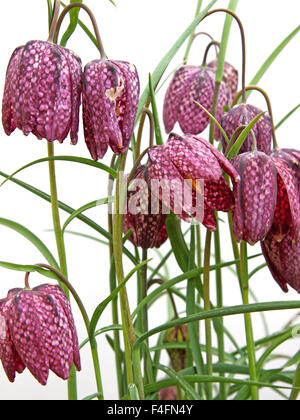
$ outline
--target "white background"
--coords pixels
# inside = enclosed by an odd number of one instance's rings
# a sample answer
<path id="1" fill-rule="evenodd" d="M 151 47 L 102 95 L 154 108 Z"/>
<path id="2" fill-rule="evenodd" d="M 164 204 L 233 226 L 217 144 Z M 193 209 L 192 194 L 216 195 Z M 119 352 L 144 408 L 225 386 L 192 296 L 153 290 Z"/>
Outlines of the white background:
<path id="1" fill-rule="evenodd" d="M 118 8 L 114 8 L 108 1 L 87 0 L 86 4 L 92 8 L 98 20 L 106 51 L 110 58 L 135 62 L 139 72 L 143 90 L 149 74 L 179 36 L 193 20 L 197 0 L 117 0 Z M 249 82 L 268 55 L 299 23 L 300 5 L 298 0 L 288 0 L 284 2 L 265 0 L 240 0 L 237 12 L 245 27 L 247 43 L 247 81 Z M 66 245 L 70 280 L 78 291 L 90 315 L 97 304 L 109 294 L 108 275 L 108 249 L 95 242 L 66 235 Z M 16 47 L 32 39 L 47 40 L 47 10 L 46 1 L 29 0 L 19 1 L 2 2 L 0 17 L 0 33 L 1 45 L 0 82 L 1 90 L 4 85 L 6 67 L 11 54 Z M 299 34 L 284 51 L 259 84 L 268 92 L 273 104 L 275 121 L 280 120 L 286 113 L 300 102 L 299 73 Z M 55 252 L 55 244 L 52 232 L 47 232 L 51 227 L 51 214 L 49 204 L 10 182 L 0 188 L 1 211 L 0 216 L 17 221 L 33 231 Z M 96 199 L 106 196 L 106 174 L 89 167 L 82 167 L 75 163 L 58 162 L 57 167 L 59 197 L 74 208 Z M 46 140 L 39 141 L 31 134 L 27 139 L 18 131 L 7 137 L 0 126 L 0 170 L 10 173 L 27 163 L 46 155 Z M 0 370 L 0 399 L 64 399 L 66 395 L 66 384 L 51 373 L 47 387 L 41 387 L 28 372 L 18 376 L 14 384 L 9 384 L 1 365 Z M 12 231 L 0 226 L 0 260 L 26 264 L 42 262 L 41 256 L 25 239 Z M 292 289 L 288 295 L 283 294 L 266 269 L 252 279 L 252 287 L 260 301 L 295 300 L 299 297 Z M 113 355 L 104 338 L 98 340 L 106 399 L 111 399 L 117 396 L 113 359 Z M 78 390 L 80 399 L 96 391 L 89 350 L 87 346 L 82 352 L 83 371 L 78 375 Z M 98 57 L 98 52 L 79 27 L 68 45 L 80 55 L 84 64 Z M 21 173 L 19 178 L 49 193 L 47 164 L 40 164 Z M 299 148 L 298 112 L 278 132 L 278 140 L 281 146 Z M 23 274 L 0 269 L 0 298 L 5 297 L 8 289 L 23 286 Z M 224 271 L 225 305 L 241 304 L 241 300 L 236 279 L 228 271 Z M 89 157 L 81 129 L 77 147 L 69 146 L 69 138 L 62 145 L 56 144 L 56 154 Z M 241 57 L 239 31 L 234 23 L 229 45 L 227 60 L 240 69 Z M 199 26 L 199 30 L 210 32 L 216 39 L 220 39 L 224 18 L 222 14 L 208 19 Z M 282 328 L 295 312 L 266 314 L 271 332 Z M 240 343 L 245 343 L 242 317 L 233 317 L 226 320 L 226 324 Z M 150 310 L 150 323 L 152 327 L 167 320 L 166 305 L 159 304 Z M 207 40 L 203 38 L 196 41 L 191 54 L 190 63 L 200 65 Z M 106 228 L 106 213 L 105 208 L 89 211 L 88 215 Z M 226 226 L 222 237 L 223 259 L 232 259 Z M 74 314 L 77 322 L 80 341 L 87 336 L 77 308 L 73 302 Z M 300 342 L 295 339 L 279 349 L 281 353 L 296 353 Z M 255 338 L 263 337 L 264 333 L 260 317 L 254 315 Z M 80 222 L 74 221 L 70 228 L 76 231 L 97 235 Z M 131 307 L 135 309 L 135 279 L 128 284 Z M 266 110 L 265 102 L 255 93 L 251 98 L 250 102 Z M 180 63 L 185 52 L 182 48 L 173 61 L 167 74 Z M 109 308 L 101 318 L 99 328 L 111 324 Z M 34 286 L 46 280 L 33 274 L 30 282 Z M 269 391 L 263 391 L 262 398 L 277 399 L 277 395 Z M 171 261 L 171 274 L 179 274 L 179 268 Z M 219 0 L 215 6 L 226 7 L 229 1 Z M 161 111 L 164 88 L 157 99 Z M 103 162 L 109 163 L 111 156 L 109 151 Z M 82 11 L 79 17 L 90 25 Z M 261 252 L 258 246 L 250 252 Z M 62 221 L 68 216 L 62 212 Z"/>

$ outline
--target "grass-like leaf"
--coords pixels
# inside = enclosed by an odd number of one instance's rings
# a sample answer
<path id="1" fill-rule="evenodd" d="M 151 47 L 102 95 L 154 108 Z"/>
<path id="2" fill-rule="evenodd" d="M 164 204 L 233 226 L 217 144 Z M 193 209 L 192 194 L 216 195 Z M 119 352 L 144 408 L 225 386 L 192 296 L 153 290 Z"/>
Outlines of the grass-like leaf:
<path id="1" fill-rule="evenodd" d="M 158 111 L 156 102 L 155 93 L 152 82 L 151 74 L 149 74 L 149 88 L 151 101 L 152 109 L 153 116 L 155 129 L 156 141 L 157 145 L 163 145 L 163 138 L 161 129 L 159 119 Z"/>
<path id="2" fill-rule="evenodd" d="M 279 129 L 296 111 L 300 108 L 300 104 L 299 104 L 286 114 L 275 127 L 275 130 Z"/>
<path id="3" fill-rule="evenodd" d="M 0 186 L 4 185 L 4 184 L 17 174 L 22 171 L 30 167 L 40 163 L 52 161 L 63 161 L 74 162 L 94 167 L 103 170 L 108 173 L 116 179 L 116 171 L 113 169 L 102 163 L 93 161 L 94 160 L 79 157 L 71 156 L 56 156 L 52 157 L 47 157 L 36 160 L 25 165 L 17 170 L 8 177 L 7 178 Z"/>
<path id="4" fill-rule="evenodd" d="M 258 121 L 265 113 L 266 112 L 262 112 L 254 118 L 251 122 L 241 133 L 229 151 L 226 158 L 230 159 L 237 155 L 239 151 L 244 143 L 247 137 L 254 126 Z"/>
<path id="5" fill-rule="evenodd" d="M 85 211 L 98 206 L 106 204 L 113 203 L 114 201 L 114 197 L 106 197 L 106 198 L 93 201 L 82 206 L 71 214 L 64 224 L 62 229 L 63 233 L 67 227 L 71 222 L 73 220 L 79 215 Z"/>
<path id="6" fill-rule="evenodd" d="M 183 33 L 178 39 L 172 47 L 158 64 L 151 76 L 153 85 L 155 87 L 157 86 L 161 78 L 168 67 L 171 61 L 184 43 L 193 32 L 207 13 L 214 5 L 218 0 L 212 0 L 209 4 L 195 19 L 192 23 Z M 138 108 L 136 123 L 137 123 L 141 115 L 142 110 L 146 103 L 150 95 L 149 86 L 147 86 L 141 96 Z"/>
<path id="7" fill-rule="evenodd" d="M 58 280 L 57 276 L 53 273 L 48 270 L 43 269 L 34 265 L 25 265 L 13 263 L 8 262 L 0 261 L 0 267 L 11 270 L 15 271 L 26 272 L 37 272 L 49 278 Z"/>
<path id="8" fill-rule="evenodd" d="M 74 8 L 69 11 L 70 21 L 70 22 L 67 29 L 63 35 L 61 41 L 60 40 L 60 45 L 64 47 L 66 46 L 68 41 L 74 32 L 77 26 L 78 22 L 79 8 Z M 82 3 L 82 0 L 70 0 L 70 4 L 80 1 L 78 2 Z"/>
<path id="9" fill-rule="evenodd" d="M 28 229 L 22 225 L 18 223 L 4 218 L 0 218 L 0 225 L 4 226 L 15 231 L 16 232 L 20 234 L 33 244 L 40 252 L 50 265 L 57 269 L 59 269 L 58 263 L 57 262 L 55 258 L 51 252 L 43 242 L 32 232 Z"/>
<path id="10" fill-rule="evenodd" d="M 300 30 L 300 26 L 299 24 L 280 44 L 271 54 L 263 64 L 251 81 L 248 85 L 258 85 L 261 79 L 266 72 L 275 60 L 284 49 L 289 43 L 298 33 Z M 251 91 L 247 93 L 247 98 L 251 93 Z"/>

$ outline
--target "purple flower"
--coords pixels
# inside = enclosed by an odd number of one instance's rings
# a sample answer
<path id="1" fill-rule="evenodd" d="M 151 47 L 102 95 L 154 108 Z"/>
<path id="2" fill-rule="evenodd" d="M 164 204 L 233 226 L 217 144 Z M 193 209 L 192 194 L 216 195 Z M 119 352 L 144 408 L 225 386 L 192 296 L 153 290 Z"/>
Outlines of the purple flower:
<path id="1" fill-rule="evenodd" d="M 241 154 L 235 157 L 232 161 L 233 165 L 241 177 L 241 181 L 234 190 L 235 198 L 235 207 L 233 215 L 234 232 L 238 241 L 243 239 L 253 245 L 257 242 L 263 240 L 271 232 L 275 241 L 280 241 L 290 232 L 292 237 L 296 240 L 299 234 L 300 226 L 299 193 L 297 182 L 292 169 L 282 158 L 282 152 L 273 152 L 271 157 L 262 152 L 255 151 Z"/>
<path id="2" fill-rule="evenodd" d="M 237 241 L 244 240 L 253 245 L 257 242 L 264 239 L 270 230 L 273 222 L 275 212 L 277 197 L 277 174 L 276 167 L 271 157 L 261 152 L 254 151 L 239 155 L 232 159 L 232 163 L 240 176 L 241 182 L 234 187 L 235 204 L 235 208 L 233 212 L 233 225 L 234 231 Z"/>
<path id="3" fill-rule="evenodd" d="M 132 228 L 132 234 L 128 239 L 136 246 L 145 249 L 154 248 L 152 247 L 158 248 L 167 240 L 168 236 L 165 224 L 167 214 L 162 214 L 162 204 L 152 196 L 146 180 L 148 168 L 144 166 L 140 166 L 136 171 L 129 185 L 129 190 L 127 198 L 127 211 L 124 217 L 124 233 L 127 233 Z M 152 211 L 157 204 L 157 211 Z"/>
<path id="4" fill-rule="evenodd" d="M 46 385 L 49 373 L 49 369 L 63 379 L 68 379 L 73 362 L 77 369 L 81 370 L 78 340 L 70 305 L 64 293 L 58 286 L 47 284 L 31 289 L 14 289 L 9 291 L 7 298 L 0 301 L 0 358 L 9 381 L 14 382 L 16 372 L 21 373 L 27 367 L 32 374 L 42 385 Z"/>
<path id="5" fill-rule="evenodd" d="M 234 133 L 240 126 L 247 125 L 258 115 L 263 112 L 252 105 L 244 104 L 235 106 L 222 117 L 221 121 L 221 125 L 228 137 L 230 139 Z M 271 152 L 272 140 L 272 122 L 270 116 L 265 114 L 258 121 L 255 125 L 252 130 L 255 136 L 257 145 L 257 150 L 266 153 L 268 156 Z M 249 134 L 241 148 L 239 154 L 249 152 L 253 150 L 253 137 Z M 224 154 L 227 147 L 226 141 L 223 135 L 221 133 L 221 140 Z"/>
<path id="6" fill-rule="evenodd" d="M 223 76 L 223 80 L 225 83 L 227 87 L 228 95 L 228 102 L 231 107 L 232 102 L 234 98 L 237 93 L 238 85 L 238 77 L 239 79 L 238 71 L 235 67 L 230 64 L 226 62 L 224 64 Z M 208 68 L 209 67 L 215 70 L 217 69 L 218 60 L 214 60 L 208 64 Z"/>
<path id="7" fill-rule="evenodd" d="M 24 46 L 17 48 L 14 52 L 10 60 L 7 71 L 2 108 L 2 121 L 5 132 L 8 136 L 18 127 L 26 135 L 32 133 L 40 139 L 45 138 L 50 142 L 57 140 L 61 142 L 70 134 L 72 144 L 76 144 L 78 140 L 78 134 L 80 99 L 82 87 L 82 70 L 80 58 L 69 50 L 48 42 L 38 41 L 30 41 Z"/>
<path id="8" fill-rule="evenodd" d="M 214 210 L 227 212 L 234 208 L 234 201 L 232 192 L 223 176 L 223 170 L 230 176 L 234 184 L 239 182 L 239 176 L 229 161 L 208 142 L 200 138 L 193 136 L 187 136 L 181 137 L 175 134 L 171 134 L 168 141 L 165 145 L 154 148 L 148 152 L 149 159 L 148 164 L 148 176 L 152 186 L 154 180 L 162 187 L 154 192 L 153 187 L 151 187 L 153 193 L 161 200 L 164 205 L 178 215 L 182 220 L 189 220 L 190 216 L 194 217 L 208 228 L 212 230 L 216 230 L 216 221 Z M 185 187 L 188 182 L 192 191 L 192 198 L 186 192 Z M 164 189 L 168 190 L 169 194 L 164 194 Z"/>
<path id="9" fill-rule="evenodd" d="M 127 62 L 100 60 L 96 60 L 87 64 L 84 71 L 83 82 L 83 113 L 85 140 L 92 157 L 95 160 L 103 158 L 109 146 L 111 147 L 114 153 L 118 154 L 127 151 L 133 132 L 139 97 L 140 88 L 138 75 L 135 66 Z"/>
<path id="10" fill-rule="evenodd" d="M 211 113 L 215 87 L 215 70 L 206 67 L 186 66 L 180 68 L 175 74 L 167 91 L 164 102 L 163 117 L 166 132 L 169 133 L 173 130 L 176 122 L 178 122 L 184 134 L 191 134 L 196 135 L 204 131 L 209 123 L 210 119 L 206 112 L 201 108 L 194 101 L 198 102 Z M 223 80 L 220 87 L 219 98 L 216 117 L 219 122 L 223 114 L 223 109 L 228 103 L 228 95 L 227 88 Z"/>
<path id="11" fill-rule="evenodd" d="M 269 234 L 265 240 L 261 242 L 262 250 L 268 266 L 273 277 L 285 293 L 289 291 L 287 285 L 289 285 L 299 293 L 300 293 L 300 237 L 295 241 L 290 234 L 286 235 L 281 242 L 277 241 L 272 234 Z"/>

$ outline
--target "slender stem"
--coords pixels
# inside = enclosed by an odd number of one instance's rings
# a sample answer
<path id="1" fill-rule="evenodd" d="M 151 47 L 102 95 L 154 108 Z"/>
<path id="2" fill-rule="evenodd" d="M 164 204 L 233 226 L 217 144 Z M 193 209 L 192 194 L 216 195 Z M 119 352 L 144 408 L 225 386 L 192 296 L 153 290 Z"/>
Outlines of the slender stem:
<path id="1" fill-rule="evenodd" d="M 141 273 L 140 280 L 141 281 L 140 288 L 140 296 L 141 300 L 142 300 L 147 297 L 147 291 L 148 287 L 147 282 L 147 270 L 148 268 L 146 263 L 141 269 Z M 141 313 L 141 324 L 142 330 L 141 332 L 143 333 L 148 331 L 148 306 L 147 304 L 143 306 Z M 147 377 L 147 371 L 148 371 L 147 367 L 149 363 L 148 356 L 147 358 L 147 353 L 145 350 L 144 355 L 144 367 L 145 377 Z M 148 251 L 144 249 L 143 248 L 142 255 L 142 261 L 146 261 L 148 258 Z M 147 339 L 146 341 L 146 345 L 148 345 Z"/>
<path id="2" fill-rule="evenodd" d="M 63 274 L 56 269 L 46 264 L 37 264 L 38 267 L 45 268 L 54 273 L 61 281 L 71 293 L 79 308 L 83 318 L 87 331 L 89 338 L 94 366 L 97 388 L 97 392 L 102 395 L 98 397 L 100 401 L 104 399 L 103 394 L 103 390 L 101 376 L 99 361 L 97 347 L 97 343 L 94 336 L 92 338 L 89 333 L 90 329 L 90 322 L 85 308 L 79 296 L 74 288 L 70 282 L 66 278 Z"/>
<path id="3" fill-rule="evenodd" d="M 141 151 L 141 146 L 142 136 L 144 125 L 144 119 L 141 118 L 139 126 L 136 143 L 135 162 L 140 157 Z M 150 125 L 150 130 L 149 147 L 153 147 L 154 143 L 154 120 L 152 112 L 147 108 L 144 108 L 142 112 L 144 114 L 148 116 Z"/>
<path id="4" fill-rule="evenodd" d="M 59 259 L 59 264 L 61 272 L 66 279 L 67 277 L 67 269 L 66 256 L 63 235 L 61 227 L 59 212 L 59 205 L 57 193 L 56 177 L 55 170 L 55 165 L 54 161 L 49 161 L 48 165 L 49 167 L 49 177 L 50 183 L 51 201 L 53 224 L 57 248 L 58 255 Z M 77 391 L 76 370 L 73 364 L 68 381 L 68 392 L 69 400 L 77 400 Z M 48 148 L 48 157 L 54 157 L 54 146 L 52 142 L 47 142 Z M 65 292 L 69 300 L 69 294 L 68 289 L 64 289 Z"/>
<path id="5" fill-rule="evenodd" d="M 205 67 L 206 67 L 207 63 L 207 60 L 209 52 L 212 46 L 219 47 L 220 47 L 220 43 L 217 41 L 214 40 L 210 42 L 207 47 L 204 54 L 202 66 Z M 216 51 L 216 55 L 218 55 L 217 50 Z"/>
<path id="6" fill-rule="evenodd" d="M 207 13 L 203 20 L 207 17 L 212 15 L 213 14 L 217 13 L 222 12 L 226 13 L 230 15 L 235 19 L 239 26 L 241 36 L 242 46 L 242 99 L 243 103 L 246 103 L 246 93 L 245 89 L 246 85 L 246 43 L 245 32 L 241 21 L 237 15 L 233 12 L 227 9 L 225 9 L 219 8 L 221 9 L 216 9 L 211 11 Z"/>
<path id="7" fill-rule="evenodd" d="M 53 42 L 57 44 L 60 29 L 63 21 L 65 17 L 69 11 L 76 7 L 79 8 L 84 9 L 88 14 L 91 20 L 94 30 L 95 36 L 97 40 L 98 45 L 101 57 L 101 59 L 105 60 L 106 59 L 106 55 L 101 38 L 99 30 L 96 19 L 90 8 L 83 3 L 77 2 L 75 2 L 65 7 L 58 19 L 53 38 Z"/>
<path id="8" fill-rule="evenodd" d="M 55 31 L 59 15 L 60 5 L 60 0 L 55 0 L 54 6 L 51 23 L 50 29 L 49 31 L 48 42 L 53 42 Z"/>
<path id="9" fill-rule="evenodd" d="M 190 36 L 188 43 L 184 57 L 184 63 L 186 63 L 188 59 L 189 55 L 193 42 L 195 38 L 196 37 L 194 33 Z M 198 0 L 196 10 L 195 17 L 197 17 L 200 13 L 203 1 L 204 0 Z"/>
<path id="10" fill-rule="evenodd" d="M 257 382 L 256 358 L 255 353 L 255 347 L 251 317 L 250 313 L 246 313 L 244 316 L 247 344 L 248 352 L 248 356 L 250 376 L 251 381 Z M 242 241 L 240 254 L 242 281 L 242 286 L 243 301 L 244 305 L 249 305 L 249 295 L 248 272 L 247 244 L 245 241 Z M 259 400 L 258 387 L 252 384 L 251 389 L 252 400 Z"/>
<path id="11" fill-rule="evenodd" d="M 204 300 L 204 310 L 208 312 L 211 308 L 210 297 L 210 265 L 211 245 L 212 233 L 207 230 L 204 257 L 204 263 L 203 276 L 204 282 L 203 286 Z M 211 319 L 205 319 L 206 350 L 207 358 L 206 357 L 207 369 L 207 375 L 212 376 L 213 374 L 213 359 L 212 336 Z M 207 394 L 208 400 L 212 400 L 212 384 L 207 384 Z"/>
<path id="12" fill-rule="evenodd" d="M 122 357 L 120 341 L 120 335 L 118 330 L 113 330 L 114 344 L 114 349 L 116 370 L 118 386 L 119 398 L 121 398 L 124 394 L 122 374 Z M 110 275 L 110 290 L 112 293 L 116 286 L 116 279 L 115 264 L 113 256 L 113 245 L 112 241 L 109 241 L 109 258 L 111 270 Z M 113 324 L 117 325 L 119 324 L 118 307 L 118 296 L 114 299 L 113 299 L 111 304 L 112 308 L 112 318 Z M 108 230 L 111 236 L 113 236 L 113 207 L 112 203 L 108 203 Z M 108 183 L 108 196 L 111 196 L 113 192 L 114 179 L 110 173 Z M 112 158 L 110 167 L 114 169 L 117 155 L 115 153 Z"/>
<path id="13" fill-rule="evenodd" d="M 113 247 L 115 262 L 117 279 L 119 284 L 124 280 L 123 257 L 123 245 L 122 241 L 123 217 L 122 211 L 124 202 L 123 192 L 124 188 L 123 178 L 126 161 L 127 153 L 121 155 L 119 164 L 115 197 L 115 209 L 113 217 Z M 132 365 L 131 352 L 136 339 L 131 317 L 127 293 L 126 287 L 123 287 L 120 293 L 120 299 L 123 331 L 125 351 L 125 357 L 128 385 L 135 383 L 134 382 L 133 369 Z M 140 361 L 136 358 L 133 362 L 135 370 L 138 388 L 141 400 L 144 398 L 144 393 L 143 382 L 141 376 Z"/>
<path id="14" fill-rule="evenodd" d="M 217 330 L 218 350 L 218 359 L 220 364 L 225 363 L 225 354 L 224 331 L 224 323 L 222 318 L 220 318 L 220 322 L 221 328 Z M 217 308 L 223 308 L 223 299 L 222 276 L 222 271 L 219 266 L 216 270 L 216 280 L 217 302 Z M 220 237 L 219 224 L 217 221 L 217 229 L 214 234 L 215 250 L 215 263 L 218 267 L 221 263 L 221 250 Z M 226 400 L 226 386 L 224 383 L 220 383 L 220 400 Z M 225 374 L 220 373 L 220 377 L 225 377 Z"/>
<path id="15" fill-rule="evenodd" d="M 264 97 L 266 101 L 268 109 L 268 112 L 271 119 L 272 127 L 273 143 L 274 149 L 278 149 L 279 147 L 277 142 L 275 125 L 271 101 L 268 95 L 265 90 L 264 91 L 261 87 L 254 85 L 250 85 L 246 87 L 245 86 L 245 91 L 252 91 L 254 90 L 260 92 Z M 242 94 L 242 90 L 236 94 L 236 95 L 233 101 L 233 102 L 232 106 L 236 105 L 238 102 Z"/>

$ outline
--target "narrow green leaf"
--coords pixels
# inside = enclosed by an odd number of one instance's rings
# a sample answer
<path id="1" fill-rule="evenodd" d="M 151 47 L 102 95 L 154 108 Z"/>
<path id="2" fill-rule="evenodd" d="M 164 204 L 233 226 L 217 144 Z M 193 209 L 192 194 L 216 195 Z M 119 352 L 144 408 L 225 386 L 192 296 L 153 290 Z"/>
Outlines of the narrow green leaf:
<path id="1" fill-rule="evenodd" d="M 218 0 L 212 0 L 209 4 L 195 19 L 192 23 L 184 32 L 178 39 L 172 47 L 163 58 L 157 66 L 152 75 L 152 82 L 154 87 L 156 87 L 160 80 L 173 58 L 184 43 L 193 32 L 204 17 L 217 1 Z M 148 100 L 150 94 L 148 85 L 141 96 L 138 108 L 137 114 L 136 123 L 138 122 L 143 108 Z"/>
<path id="2" fill-rule="evenodd" d="M 22 225 L 16 222 L 7 219 L 1 218 L 0 219 L 0 225 L 4 226 L 15 231 L 16 232 L 20 234 L 33 244 L 41 253 L 50 265 L 57 269 L 59 269 L 58 262 L 57 264 L 56 260 L 50 251 L 42 241 L 34 234 L 28 229 Z"/>
<path id="3" fill-rule="evenodd" d="M 137 388 L 135 384 L 130 384 L 128 387 L 130 398 L 131 400 L 136 401 L 140 400 L 139 393 Z"/>
<path id="4" fill-rule="evenodd" d="M 57 280 L 57 276 L 53 273 L 48 270 L 45 270 L 41 268 L 34 265 L 25 265 L 12 263 L 8 262 L 0 261 L 0 267 L 11 270 L 15 271 L 28 272 L 37 272 L 45 276 L 46 277 Z"/>
<path id="5" fill-rule="evenodd" d="M 230 14 L 226 14 L 225 22 L 224 24 L 221 43 L 220 42 L 220 47 L 218 57 L 218 63 L 216 71 L 216 81 L 217 83 L 221 83 L 223 76 L 224 66 L 226 53 L 227 51 L 228 42 L 231 29 L 233 18 Z M 230 11 L 235 12 L 237 7 L 238 3 L 239 0 L 230 0 L 228 8 Z"/>
<path id="6" fill-rule="evenodd" d="M 98 206 L 114 202 L 114 197 L 106 197 L 106 198 L 98 200 L 96 200 L 84 205 L 72 213 L 70 216 L 66 221 L 63 226 L 62 231 L 64 232 L 66 228 L 70 223 L 73 220 L 79 215 L 85 211 Z"/>
<path id="7" fill-rule="evenodd" d="M 274 61 L 289 43 L 297 34 L 300 30 L 300 26 L 299 24 L 282 42 L 272 53 L 263 64 L 251 81 L 248 85 L 258 85 L 261 79 L 266 72 Z M 246 93 L 248 98 L 252 91 Z"/>
<path id="8" fill-rule="evenodd" d="M 168 322 L 153 329 L 144 334 L 138 339 L 134 345 L 134 349 L 138 349 L 142 342 L 151 336 L 165 330 L 181 325 L 188 323 L 193 322 L 209 319 L 235 315 L 239 315 L 247 313 L 255 313 L 263 311 L 272 311 L 279 310 L 300 309 L 300 301 L 282 301 L 278 302 L 270 302 L 255 304 L 242 305 L 227 307 L 220 308 L 207 311 L 172 321 Z"/>
<path id="9" fill-rule="evenodd" d="M 166 222 L 166 226 L 174 255 L 179 266 L 183 272 L 188 271 L 189 251 L 185 242 L 184 237 L 181 230 L 180 222 L 178 218 L 175 214 L 171 214 L 167 216 Z"/>
<path id="10" fill-rule="evenodd" d="M 254 118 L 251 122 L 242 132 L 237 139 L 227 155 L 227 158 L 230 159 L 237 155 L 242 146 L 245 141 L 251 130 L 257 122 L 265 113 L 266 112 L 262 112 Z"/>
<path id="11" fill-rule="evenodd" d="M 165 366 L 159 364 L 155 367 L 160 370 L 166 374 L 171 378 L 175 380 L 177 385 L 178 385 L 185 391 L 187 399 L 196 400 L 200 400 L 199 396 L 198 395 L 189 383 L 181 376 L 171 369 Z"/>
<path id="12" fill-rule="evenodd" d="M 297 399 L 299 395 L 300 389 L 300 364 L 298 364 L 296 372 L 294 377 L 293 384 L 294 389 L 292 391 L 289 400 L 297 400 Z"/>
<path id="13" fill-rule="evenodd" d="M 279 129 L 281 126 L 282 125 L 286 122 L 288 118 L 292 116 L 300 107 L 300 104 L 299 104 L 295 107 L 285 116 L 282 119 L 275 127 L 275 130 Z"/>
<path id="14" fill-rule="evenodd" d="M 36 188 L 29 184 L 19 180 L 15 178 L 10 178 L 10 181 L 14 183 L 36 195 L 50 203 L 51 203 L 51 197 L 44 192 Z M 76 217 L 111 242 L 112 236 L 104 229 L 99 225 L 89 218 L 81 214 Z M 76 210 L 59 200 L 59 208 L 65 211 L 70 214 L 71 214 Z M 123 250 L 125 255 L 132 261 L 135 266 L 137 263 L 136 259 L 128 249 L 124 247 Z M 0 175 L 6 178 L 10 176 L 0 170 Z"/>
<path id="15" fill-rule="evenodd" d="M 204 110 L 207 114 L 214 122 L 217 125 L 225 139 L 227 143 L 228 145 L 230 141 L 226 133 L 220 124 L 214 116 L 204 107 L 198 102 L 196 101 L 193 102 Z"/>
<path id="16" fill-rule="evenodd" d="M 158 111 L 156 102 L 155 93 L 152 82 L 151 75 L 150 73 L 149 76 L 149 88 L 153 115 L 155 128 L 156 141 L 157 145 L 164 145 L 162 133 L 159 120 Z"/>
<path id="17" fill-rule="evenodd" d="M 98 322 L 103 312 L 109 303 L 117 296 L 120 291 L 126 284 L 130 279 L 140 268 L 152 260 L 150 259 L 139 264 L 132 270 L 130 272 L 120 284 L 109 296 L 98 305 L 93 314 L 90 324 L 89 334 L 92 338 L 94 336 L 95 330 Z"/>
<path id="18" fill-rule="evenodd" d="M 93 394 L 88 396 L 82 399 L 84 401 L 88 401 L 96 399 L 103 399 L 103 395 L 100 393 L 95 393 Z"/>
<path id="19" fill-rule="evenodd" d="M 105 171 L 111 175 L 116 179 L 116 171 L 106 165 L 102 164 L 103 163 L 92 161 L 94 160 L 79 157 L 69 156 L 56 156 L 52 157 L 48 157 L 39 159 L 35 161 L 29 163 L 20 168 L 10 175 L 0 186 L 4 184 L 13 177 L 20 172 L 34 165 L 45 162 L 52 161 L 66 161 L 79 163 L 97 168 Z"/>
<path id="20" fill-rule="evenodd" d="M 70 21 L 70 22 L 67 29 L 63 35 L 61 40 L 60 43 L 61 46 L 66 47 L 68 41 L 74 32 L 77 26 L 78 22 L 79 8 L 74 8 L 69 11 Z M 82 3 L 82 0 L 70 0 L 70 4 L 80 1 L 78 2 Z"/>

